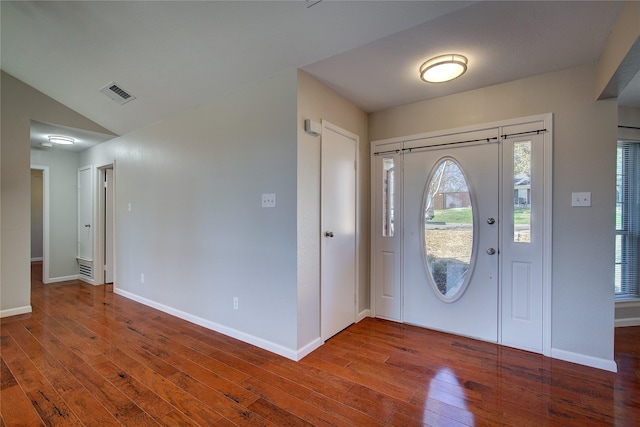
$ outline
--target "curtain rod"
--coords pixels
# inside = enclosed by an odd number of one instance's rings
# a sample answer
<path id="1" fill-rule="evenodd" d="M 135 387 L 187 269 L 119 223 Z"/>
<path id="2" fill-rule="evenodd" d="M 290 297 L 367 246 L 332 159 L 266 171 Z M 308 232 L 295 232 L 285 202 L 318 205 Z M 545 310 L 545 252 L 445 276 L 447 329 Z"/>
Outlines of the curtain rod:
<path id="1" fill-rule="evenodd" d="M 470 140 L 461 141 L 446 143 L 429 145 L 407 148 L 392 150 L 381 152 L 375 152 L 372 154 L 376 156 L 379 155 L 391 153 L 408 152 L 412 152 L 412 150 L 416 150 L 426 148 L 439 147 L 453 145 L 468 143 L 485 141 L 488 143 L 492 141 L 497 141 L 499 137 L 488 137 L 490 138 L 485 138 Z"/>
<path id="2" fill-rule="evenodd" d="M 540 134 L 541 132 L 545 132 L 547 131 L 546 127 L 545 129 L 541 129 L 530 131 L 522 132 L 511 134 L 505 134 L 500 136 L 503 138 L 503 139 L 514 136 L 518 136 L 535 133 L 536 134 Z"/>

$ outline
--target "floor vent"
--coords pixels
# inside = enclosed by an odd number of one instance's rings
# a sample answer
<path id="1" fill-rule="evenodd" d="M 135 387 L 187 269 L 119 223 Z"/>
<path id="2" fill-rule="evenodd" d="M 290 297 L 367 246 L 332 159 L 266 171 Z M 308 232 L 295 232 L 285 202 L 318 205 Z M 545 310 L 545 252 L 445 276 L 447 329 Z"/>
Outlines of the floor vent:
<path id="1" fill-rule="evenodd" d="M 117 102 L 122 105 L 127 103 L 137 98 L 119 86 L 115 82 L 111 82 L 99 90 L 108 96 L 113 100 Z"/>
<path id="2" fill-rule="evenodd" d="M 84 278 L 87 279 L 92 280 L 93 278 L 93 265 L 92 261 L 82 260 L 84 259 L 78 259 L 79 267 L 79 276 Z"/>

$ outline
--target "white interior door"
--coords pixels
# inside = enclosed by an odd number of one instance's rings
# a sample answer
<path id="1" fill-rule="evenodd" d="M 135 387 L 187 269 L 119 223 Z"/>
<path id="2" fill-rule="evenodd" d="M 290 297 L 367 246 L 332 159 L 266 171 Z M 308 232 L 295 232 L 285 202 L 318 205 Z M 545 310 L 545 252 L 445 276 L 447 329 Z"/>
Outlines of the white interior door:
<path id="1" fill-rule="evenodd" d="M 324 341 L 355 322 L 356 249 L 356 152 L 358 137 L 323 120 L 321 147 L 321 315 L 321 336 Z"/>
<path id="2" fill-rule="evenodd" d="M 404 165 L 403 221 L 405 230 L 403 244 L 404 321 L 433 329 L 495 342 L 498 338 L 498 302 L 499 146 L 498 142 L 478 142 L 450 145 L 449 139 L 464 141 L 479 139 L 471 135 L 454 135 L 439 141 L 413 141 L 409 147 L 417 147 L 409 151 L 405 150 Z"/>
<path id="3" fill-rule="evenodd" d="M 114 178 L 114 173 L 113 169 L 106 169 L 105 172 L 105 213 L 104 211 L 105 219 L 104 240 L 105 244 L 104 252 L 105 256 L 104 263 L 105 279 L 105 283 L 113 283 L 114 279 Z"/>
<path id="4" fill-rule="evenodd" d="M 89 166 L 78 169 L 78 257 L 83 259 L 92 261 L 93 259 L 93 209 L 94 202 L 93 197 L 94 192 L 93 169 L 90 165 Z"/>

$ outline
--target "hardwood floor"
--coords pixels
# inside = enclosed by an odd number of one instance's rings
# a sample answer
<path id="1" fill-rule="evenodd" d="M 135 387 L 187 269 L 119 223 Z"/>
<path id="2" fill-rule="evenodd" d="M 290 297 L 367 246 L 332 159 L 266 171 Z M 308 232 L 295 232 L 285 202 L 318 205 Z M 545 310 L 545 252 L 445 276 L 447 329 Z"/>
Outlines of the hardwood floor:
<path id="1" fill-rule="evenodd" d="M 107 425 L 324 426 L 481 426 L 490 425 L 537 426 L 640 426 L 640 327 L 616 329 L 616 360 L 620 371 L 616 374 L 588 368 L 504 347 L 376 319 L 366 319 L 344 331 L 298 363 L 178 319 L 114 294 L 110 286 L 90 286 L 77 281 L 43 286 L 36 278 L 32 284 L 33 314 L 2 319 L 1 330 L 0 387 L 1 425 L 72 425 Z M 36 263 L 34 277 L 40 274 Z"/>

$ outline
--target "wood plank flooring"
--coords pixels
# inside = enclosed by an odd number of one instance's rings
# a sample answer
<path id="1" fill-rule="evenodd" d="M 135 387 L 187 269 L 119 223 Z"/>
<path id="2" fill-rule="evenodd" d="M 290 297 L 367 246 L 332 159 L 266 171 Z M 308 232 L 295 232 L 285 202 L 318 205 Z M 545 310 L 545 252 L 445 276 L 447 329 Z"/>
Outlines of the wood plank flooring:
<path id="1" fill-rule="evenodd" d="M 504 347 L 376 319 L 366 319 L 344 331 L 298 363 L 162 313 L 114 294 L 110 286 L 93 287 L 76 281 L 59 284 L 41 285 L 39 264 L 34 264 L 32 287 L 33 314 L 2 319 L 0 338 L 0 425 L 108 426 L 112 425 L 291 426 L 604 426 L 640 426 L 640 328 L 617 328 L 615 357 L 619 367 L 617 374 L 579 366 Z"/>

